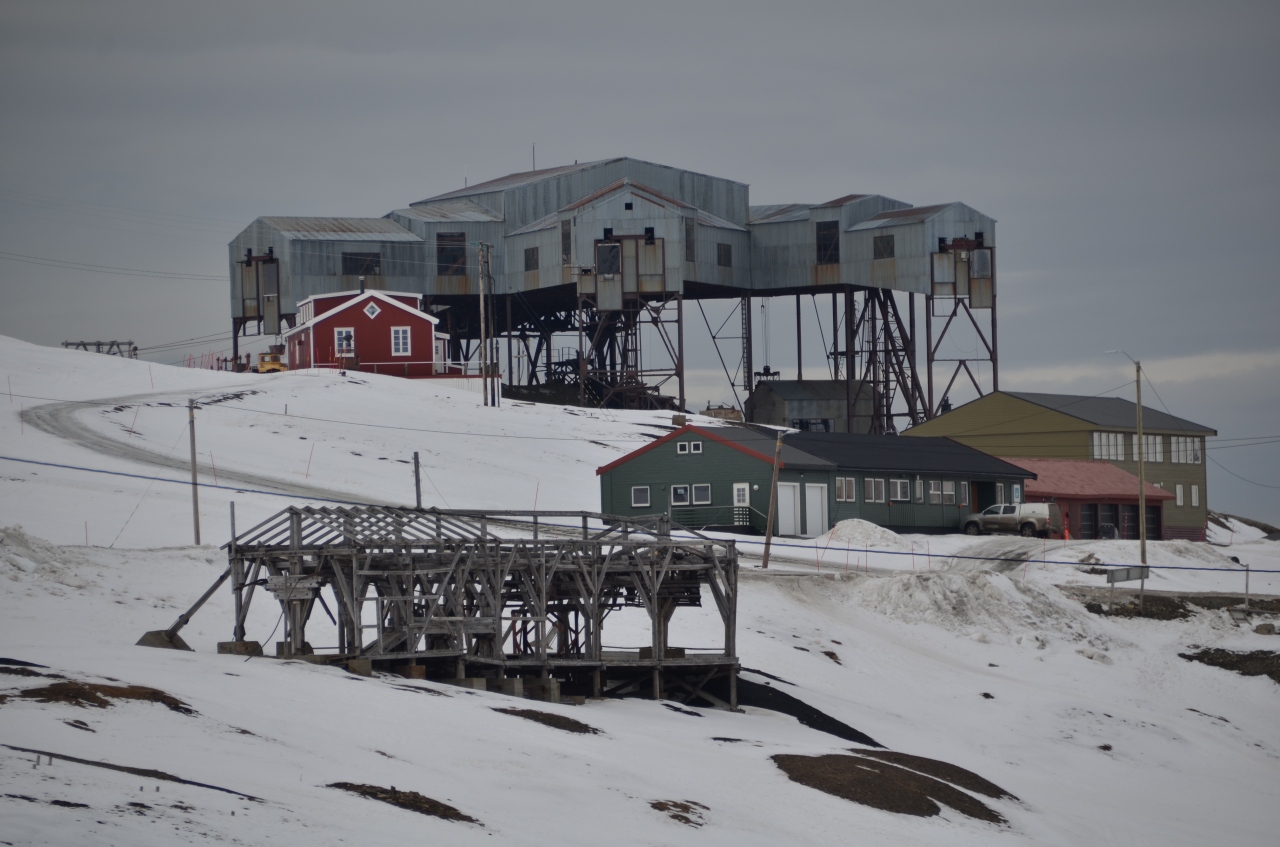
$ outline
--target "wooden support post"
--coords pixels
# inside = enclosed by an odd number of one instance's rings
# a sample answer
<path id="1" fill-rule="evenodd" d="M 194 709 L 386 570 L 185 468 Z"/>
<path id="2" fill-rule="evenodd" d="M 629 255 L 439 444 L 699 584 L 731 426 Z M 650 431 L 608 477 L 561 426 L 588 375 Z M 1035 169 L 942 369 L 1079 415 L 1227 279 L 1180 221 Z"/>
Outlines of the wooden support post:
<path id="1" fill-rule="evenodd" d="M 243 563 L 238 554 L 236 546 L 236 528 L 235 501 L 230 501 L 230 521 L 231 539 L 229 547 L 229 557 L 231 561 L 234 598 L 235 622 L 233 629 L 233 641 L 245 641 L 245 630 L 243 624 L 244 615 L 243 606 L 244 574 Z"/>
<path id="2" fill-rule="evenodd" d="M 795 295 L 796 318 L 797 367 L 797 381 L 803 381 L 802 348 L 801 307 L 801 294 Z"/>
<path id="3" fill-rule="evenodd" d="M 419 452 L 415 451 L 413 454 L 414 480 L 415 484 L 416 506 L 418 510 L 422 509 L 420 465 Z"/>

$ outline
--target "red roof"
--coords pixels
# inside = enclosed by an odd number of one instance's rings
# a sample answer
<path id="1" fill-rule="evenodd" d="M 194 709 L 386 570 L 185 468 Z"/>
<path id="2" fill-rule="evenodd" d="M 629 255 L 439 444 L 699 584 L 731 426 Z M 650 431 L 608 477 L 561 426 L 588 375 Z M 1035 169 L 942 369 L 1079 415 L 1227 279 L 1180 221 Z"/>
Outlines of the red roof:
<path id="1" fill-rule="evenodd" d="M 1039 458 L 1004 459 L 1035 473 L 1037 478 L 1025 482 L 1025 491 L 1027 496 L 1058 497 L 1076 499 L 1138 499 L 1138 477 L 1104 461 Z M 1150 483 L 1146 484 L 1146 498 L 1150 500 L 1172 500 L 1175 495 Z"/>

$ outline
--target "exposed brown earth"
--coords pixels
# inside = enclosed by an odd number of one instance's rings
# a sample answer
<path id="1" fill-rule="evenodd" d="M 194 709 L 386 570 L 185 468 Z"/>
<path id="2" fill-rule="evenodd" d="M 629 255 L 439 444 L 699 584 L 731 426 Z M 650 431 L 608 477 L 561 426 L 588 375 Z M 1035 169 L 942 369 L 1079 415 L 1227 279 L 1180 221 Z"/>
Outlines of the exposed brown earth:
<path id="1" fill-rule="evenodd" d="M 1190 661 L 1195 661 L 1236 672 L 1246 676 L 1266 676 L 1280 684 L 1280 653 L 1265 651 L 1237 652 L 1215 648 L 1201 650 L 1195 653 L 1179 653 L 1180 657 Z"/>
<path id="2" fill-rule="evenodd" d="M 495 711 L 519 717 L 569 732 L 581 734 L 600 734 L 600 730 L 574 719 L 550 713 L 530 709 L 508 708 L 496 708 Z"/>
<path id="3" fill-rule="evenodd" d="M 887 763 L 860 756 L 833 754 L 814 756 L 780 754 L 772 757 L 773 761 L 794 781 L 841 798 L 887 811 L 924 817 L 940 814 L 940 803 L 976 819 L 998 824 L 1006 823 L 1005 818 L 972 796 L 938 779 Z"/>
<path id="4" fill-rule="evenodd" d="M 398 791 L 394 787 L 386 788 L 372 785 L 343 782 L 328 784 L 328 787 L 343 790 L 419 813 L 452 821 L 481 824 L 478 820 L 463 813 L 456 808 L 413 791 Z"/>
<path id="5" fill-rule="evenodd" d="M 83 707 L 109 708 L 112 704 L 111 700 L 134 700 L 159 703 L 176 712 L 187 715 L 195 715 L 196 711 L 182 701 L 160 690 L 142 686 L 126 685 L 108 685 L 75 681 L 52 683 L 44 687 L 25 690 L 13 696 L 45 703 L 63 703 Z"/>

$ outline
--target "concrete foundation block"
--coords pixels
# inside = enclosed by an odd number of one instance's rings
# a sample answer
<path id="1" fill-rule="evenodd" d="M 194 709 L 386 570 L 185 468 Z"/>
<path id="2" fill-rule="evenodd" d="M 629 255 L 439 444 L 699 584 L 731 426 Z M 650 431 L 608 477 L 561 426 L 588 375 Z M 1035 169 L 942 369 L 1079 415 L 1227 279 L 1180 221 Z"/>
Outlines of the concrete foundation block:
<path id="1" fill-rule="evenodd" d="M 559 680 L 552 678 L 523 678 L 523 685 L 524 697 L 545 702 L 560 703 L 560 685 Z"/>
<path id="2" fill-rule="evenodd" d="M 146 632 L 135 645 L 142 646 L 190 651 L 192 650 L 178 634 L 170 636 L 163 630 Z"/>
<path id="3" fill-rule="evenodd" d="M 371 659 L 351 659 L 346 664 L 347 670 L 351 673 L 360 676 L 371 677 L 373 674 Z"/>
<path id="4" fill-rule="evenodd" d="M 395 672 L 408 679 L 425 680 L 426 676 L 426 668 L 421 666 L 406 664 L 395 666 Z"/>
<path id="5" fill-rule="evenodd" d="M 487 690 L 493 692 L 515 697 L 524 697 L 524 689 L 523 680 L 517 676 L 513 678 L 495 679 L 487 680 Z"/>
<path id="6" fill-rule="evenodd" d="M 248 656 L 263 656 L 263 651 L 262 646 L 259 642 L 253 641 L 228 641 L 226 642 L 218 642 L 217 647 L 217 653 L 222 654 Z"/>

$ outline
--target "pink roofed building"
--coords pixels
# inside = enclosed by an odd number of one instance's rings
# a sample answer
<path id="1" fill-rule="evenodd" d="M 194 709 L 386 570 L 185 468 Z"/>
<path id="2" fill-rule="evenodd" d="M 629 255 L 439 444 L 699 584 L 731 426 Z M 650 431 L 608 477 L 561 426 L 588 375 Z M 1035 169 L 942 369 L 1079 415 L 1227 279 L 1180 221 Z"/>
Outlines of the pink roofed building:
<path id="1" fill-rule="evenodd" d="M 1088 539 L 1101 537 L 1103 524 L 1115 526 L 1117 538 L 1138 539 L 1139 478 L 1106 461 L 1020 457 L 1016 459 L 1005 459 L 1035 473 L 1035 478 L 1025 482 L 1024 499 L 1028 502 L 1056 502 L 1062 511 L 1064 529 L 1071 538 Z M 1148 482 L 1146 486 L 1147 538 L 1155 540 L 1166 538 L 1163 516 L 1165 502 L 1175 499 L 1175 494 Z"/>

